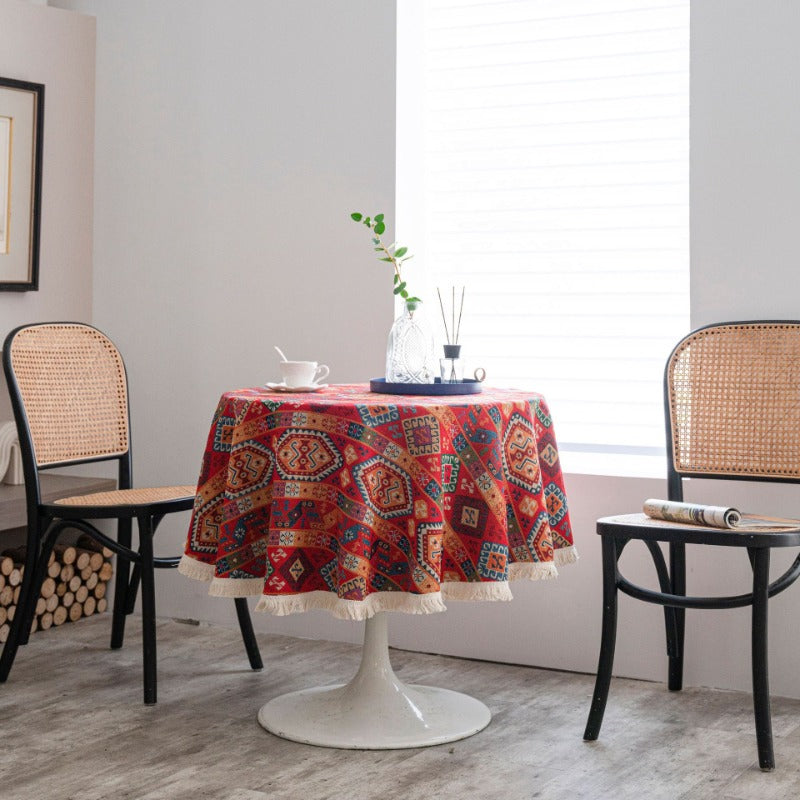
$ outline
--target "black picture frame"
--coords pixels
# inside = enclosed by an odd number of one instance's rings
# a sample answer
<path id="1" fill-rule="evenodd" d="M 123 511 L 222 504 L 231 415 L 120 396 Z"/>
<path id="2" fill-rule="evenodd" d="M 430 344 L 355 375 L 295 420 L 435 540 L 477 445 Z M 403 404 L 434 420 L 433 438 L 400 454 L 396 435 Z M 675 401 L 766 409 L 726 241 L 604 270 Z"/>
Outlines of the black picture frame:
<path id="1" fill-rule="evenodd" d="M 0 291 L 37 291 L 39 286 L 39 271 L 44 108 L 44 84 L 0 77 Z"/>

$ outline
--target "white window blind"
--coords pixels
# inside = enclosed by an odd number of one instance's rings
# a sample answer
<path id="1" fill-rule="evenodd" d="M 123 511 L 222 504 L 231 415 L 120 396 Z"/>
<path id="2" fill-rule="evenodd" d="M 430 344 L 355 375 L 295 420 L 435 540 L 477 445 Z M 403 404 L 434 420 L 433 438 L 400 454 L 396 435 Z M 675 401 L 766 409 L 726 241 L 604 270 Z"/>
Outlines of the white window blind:
<path id="1" fill-rule="evenodd" d="M 680 0 L 426 0 L 413 15 L 399 3 L 398 72 L 398 231 L 403 243 L 419 251 L 413 278 L 423 284 L 430 320 L 443 332 L 435 289 L 441 287 L 449 305 L 452 287 L 467 287 L 460 338 L 467 365 L 486 367 L 490 385 L 536 389 L 545 395 L 554 414 L 559 441 L 568 447 L 653 452 L 664 447 L 662 373 L 670 349 L 689 328 L 689 1 Z"/>

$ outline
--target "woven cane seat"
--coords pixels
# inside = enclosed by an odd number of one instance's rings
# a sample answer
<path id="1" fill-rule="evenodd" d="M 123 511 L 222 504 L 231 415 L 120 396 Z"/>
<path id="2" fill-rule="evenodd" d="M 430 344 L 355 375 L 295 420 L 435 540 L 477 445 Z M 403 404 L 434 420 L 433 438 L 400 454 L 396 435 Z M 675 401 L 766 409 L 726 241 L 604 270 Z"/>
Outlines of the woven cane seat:
<path id="1" fill-rule="evenodd" d="M 605 534 L 609 533 L 623 537 L 629 534 L 638 539 L 658 541 L 682 541 L 686 543 L 725 546 L 800 547 L 800 526 L 789 527 L 778 518 L 766 517 L 757 517 L 763 522 L 757 527 L 748 527 L 744 525 L 730 529 L 693 524 L 689 524 L 652 518 L 643 513 L 632 513 L 601 518 L 597 520 L 598 532 Z M 776 522 L 774 526 L 769 525 L 770 520 Z M 755 515 L 748 515 L 749 518 L 756 519 Z"/>
<path id="2" fill-rule="evenodd" d="M 103 506 L 107 507 L 116 506 L 146 505 L 183 499 L 193 498 L 195 493 L 195 487 L 191 485 L 165 487 L 122 489 L 83 495 L 78 495 L 59 499 L 54 501 L 54 505 L 71 506 Z"/>

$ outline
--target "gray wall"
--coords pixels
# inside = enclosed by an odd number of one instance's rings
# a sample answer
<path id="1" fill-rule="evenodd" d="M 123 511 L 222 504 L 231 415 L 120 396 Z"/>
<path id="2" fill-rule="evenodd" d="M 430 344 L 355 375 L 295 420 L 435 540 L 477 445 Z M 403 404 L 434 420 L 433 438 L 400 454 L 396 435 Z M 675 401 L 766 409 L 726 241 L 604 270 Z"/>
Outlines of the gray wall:
<path id="1" fill-rule="evenodd" d="M 117 340 L 127 354 L 133 389 L 134 433 L 139 481 L 193 481 L 211 416 L 220 391 L 274 378 L 273 342 L 332 364 L 332 381 L 360 380 L 380 372 L 384 338 L 392 314 L 385 277 L 373 263 L 360 230 L 346 220 L 351 208 L 394 210 L 394 0 L 379 2 L 230 2 L 61 0 L 58 4 L 98 15 L 94 320 Z M 789 0 L 701 0 L 692 8 L 692 319 L 695 325 L 718 318 L 795 316 L 797 280 L 790 247 L 798 212 L 796 87 L 800 56 L 788 46 L 800 36 L 799 5 Z M 515 585 L 512 604 L 453 604 L 448 614 L 415 617 L 392 615 L 392 640 L 402 647 L 588 671 L 595 669 L 600 620 L 599 550 L 593 524 L 598 516 L 637 508 L 645 497 L 664 495 L 664 480 L 572 474 L 566 477 L 581 562 L 563 569 L 558 581 Z M 746 610 L 689 614 L 687 629 L 687 684 L 749 688 L 749 653 Z M 617 668 L 620 674 L 659 679 L 666 674 L 660 610 L 623 598 Z M 800 591 L 784 593 L 772 602 L 772 687 L 776 693 L 800 696 L 796 628 Z M 687 498 L 800 516 L 797 490 L 694 482 Z M 232 604 L 205 597 L 205 588 L 176 575 L 160 576 L 160 614 L 232 621 Z M 746 559 L 708 550 L 691 555 L 689 592 L 745 591 L 750 578 Z M 356 641 L 361 627 L 316 612 L 287 618 L 257 616 L 258 629 Z M 643 554 L 632 550 L 622 561 L 631 578 L 652 583 L 652 570 Z M 181 519 L 166 531 L 164 552 L 179 549 L 187 521 Z"/>
<path id="2" fill-rule="evenodd" d="M 691 16 L 691 316 L 694 326 L 727 319 L 800 318 L 800 275 L 797 232 L 800 215 L 800 50 L 797 45 L 800 32 L 800 4 L 794 0 L 702 0 L 692 3 Z"/>
<path id="3" fill-rule="evenodd" d="M 95 87 L 95 20 L 89 17 L 11 0 L 0 0 L 0 76 L 45 84 L 44 153 L 41 221 L 40 288 L 38 292 L 0 292 L 0 337 L 19 324 L 52 319 L 90 321 L 92 300 L 94 109 Z M 0 422 L 12 418 L 4 380 L 0 374 Z"/>
<path id="4" fill-rule="evenodd" d="M 125 355 L 131 386 L 136 482 L 189 483 L 196 481 L 208 427 L 220 394 L 227 389 L 261 384 L 278 377 L 276 343 L 290 356 L 328 362 L 333 382 L 362 381 L 382 373 L 386 338 L 392 314 L 391 273 L 374 259 L 367 233 L 348 218 L 352 210 L 381 211 L 394 220 L 395 124 L 395 2 L 304 0 L 300 2 L 192 0 L 72 0 L 57 4 L 98 16 L 94 322 L 114 339 Z M 160 614 L 230 619 L 233 604 L 208 600 L 205 587 L 174 574 L 160 575 Z M 163 553 L 181 551 L 189 518 L 166 521 L 159 536 Z M 333 635 L 355 634 L 354 626 L 343 626 Z M 264 616 L 258 623 L 266 629 L 273 621 Z"/>
<path id="5" fill-rule="evenodd" d="M 332 365 L 331 379 L 342 383 L 379 373 L 385 343 L 372 335 L 392 313 L 386 275 L 372 263 L 367 239 L 348 217 L 353 206 L 393 211 L 394 157 L 394 100 L 390 85 L 371 88 L 376 75 L 391 74 L 394 61 L 393 8 L 366 2 L 249 2 L 84 0 L 70 5 L 98 15 L 98 55 L 94 319 L 124 350 L 132 386 L 136 459 L 140 474 L 157 481 L 195 481 L 206 427 L 222 390 L 261 383 L 277 377 L 276 343 L 293 357 L 318 359 Z"/>

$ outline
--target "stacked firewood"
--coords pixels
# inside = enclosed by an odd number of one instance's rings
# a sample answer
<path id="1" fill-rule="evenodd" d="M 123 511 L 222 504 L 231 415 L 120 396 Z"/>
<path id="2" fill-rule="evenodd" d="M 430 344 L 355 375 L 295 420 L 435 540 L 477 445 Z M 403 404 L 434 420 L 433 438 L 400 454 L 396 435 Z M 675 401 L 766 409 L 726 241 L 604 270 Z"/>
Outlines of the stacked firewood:
<path id="1" fill-rule="evenodd" d="M 50 557 L 46 574 L 36 606 L 31 631 L 43 630 L 98 613 L 103 613 L 107 608 L 106 590 L 113 571 L 111 561 L 112 551 L 96 543 L 93 539 L 84 535 L 73 545 L 56 545 Z M 7 640 L 12 622 L 16 613 L 24 570 L 25 547 L 5 550 L 0 557 L 0 644 Z"/>

